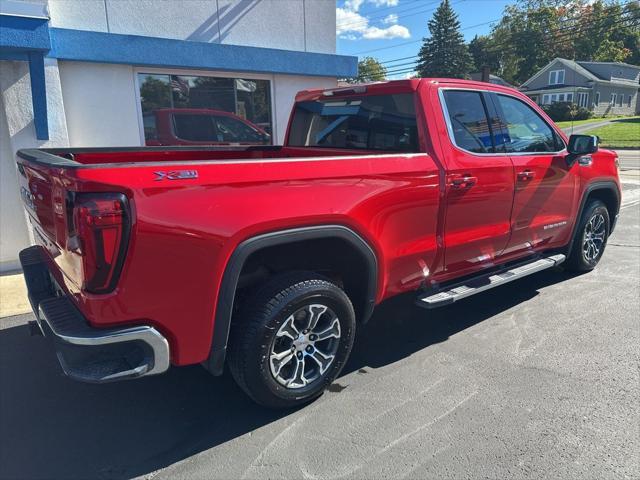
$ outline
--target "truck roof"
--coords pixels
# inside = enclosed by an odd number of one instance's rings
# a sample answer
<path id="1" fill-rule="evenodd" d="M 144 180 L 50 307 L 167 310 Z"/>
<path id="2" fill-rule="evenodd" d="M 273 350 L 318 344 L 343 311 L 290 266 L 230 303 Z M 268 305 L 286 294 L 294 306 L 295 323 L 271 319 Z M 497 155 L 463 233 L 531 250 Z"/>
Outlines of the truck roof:
<path id="1" fill-rule="evenodd" d="M 421 78 L 383 81 L 377 82 L 355 84 L 327 89 L 312 89 L 299 92 L 296 97 L 296 101 L 302 101 L 316 99 L 320 97 L 328 97 L 344 95 L 365 94 L 378 94 L 409 93 L 418 89 L 419 85 L 426 82 L 436 84 L 447 84 L 454 83 L 458 85 L 462 84 L 471 87 L 501 91 L 501 90 L 512 91 L 515 89 L 479 81 L 450 78 Z"/>

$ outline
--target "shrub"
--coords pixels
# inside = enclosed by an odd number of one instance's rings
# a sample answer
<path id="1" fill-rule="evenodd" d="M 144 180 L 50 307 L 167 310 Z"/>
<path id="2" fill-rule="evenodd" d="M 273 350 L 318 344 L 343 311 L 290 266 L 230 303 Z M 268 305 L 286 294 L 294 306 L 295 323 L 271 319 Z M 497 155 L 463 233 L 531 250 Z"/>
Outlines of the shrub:
<path id="1" fill-rule="evenodd" d="M 590 118 L 593 113 L 589 110 L 570 102 L 556 102 L 551 104 L 542 106 L 543 110 L 555 121 L 561 121 L 582 120 Z"/>

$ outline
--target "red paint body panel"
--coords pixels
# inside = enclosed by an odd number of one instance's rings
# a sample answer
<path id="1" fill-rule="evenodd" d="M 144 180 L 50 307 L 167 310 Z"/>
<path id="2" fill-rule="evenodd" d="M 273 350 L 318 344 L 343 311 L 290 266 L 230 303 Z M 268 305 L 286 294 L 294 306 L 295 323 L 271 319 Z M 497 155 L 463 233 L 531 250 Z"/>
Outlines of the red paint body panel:
<path id="1" fill-rule="evenodd" d="M 135 324 L 152 324 L 169 338 L 173 364 L 184 365 L 205 361 L 211 345 L 217 298 L 222 276 L 233 251 L 241 242 L 258 234 L 304 226 L 332 224 L 345 225 L 359 234 L 373 249 L 379 262 L 377 303 L 396 294 L 417 289 L 425 280 L 441 282 L 539 250 L 567 244 L 584 189 L 593 180 L 618 178 L 612 152 L 598 151 L 591 167 L 566 167 L 565 154 L 552 158 L 499 155 L 482 157 L 482 162 L 457 149 L 449 139 L 437 89 L 457 86 L 504 92 L 523 98 L 511 89 L 474 82 L 424 79 L 369 85 L 366 95 L 415 92 L 421 153 L 401 154 L 305 147 L 280 147 L 214 148 L 199 150 L 90 151 L 73 154 L 79 168 L 48 166 L 20 158 L 22 189 L 33 193 L 33 207 L 25 206 L 35 226 L 39 242 L 47 246 L 64 275 L 67 290 L 90 323 L 95 327 Z M 123 267 L 114 292 L 97 295 L 84 292 L 80 257 L 69 244 L 66 192 L 121 192 L 128 198 L 133 225 Z M 197 178 L 156 181 L 158 171 L 197 170 Z M 452 189 L 448 184 L 453 177 L 469 174 L 478 180 L 468 189 Z M 536 171 L 535 181 L 519 186 L 516 172 L 523 167 Z M 321 97 L 322 91 L 303 91 L 297 97 L 298 102 Z M 566 221 L 566 227 L 548 233 L 544 225 Z M 333 96 L 348 95 L 336 90 Z"/>

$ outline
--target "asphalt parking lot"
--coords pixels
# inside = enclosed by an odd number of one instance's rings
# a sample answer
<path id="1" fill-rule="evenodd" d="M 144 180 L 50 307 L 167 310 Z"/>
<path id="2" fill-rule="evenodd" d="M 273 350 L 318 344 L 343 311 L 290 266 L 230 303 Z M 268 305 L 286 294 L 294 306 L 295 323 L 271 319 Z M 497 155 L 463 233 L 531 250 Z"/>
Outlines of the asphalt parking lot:
<path id="1" fill-rule="evenodd" d="M 0 478 L 122 478 L 141 477 L 159 479 L 206 478 L 559 478 L 568 479 L 640 478 L 640 213 L 638 181 L 631 181 L 624 190 L 626 205 L 598 269 L 578 277 L 559 270 L 544 272 L 431 313 L 414 307 L 411 295 L 394 299 L 380 306 L 371 323 L 359 331 L 351 360 L 340 378 L 319 401 L 295 411 L 268 411 L 250 403 L 228 376 L 213 378 L 200 367 L 175 368 L 163 376 L 100 386 L 77 383 L 65 378 L 46 339 L 28 336 L 28 314 L 3 319 L 0 335 Z"/>

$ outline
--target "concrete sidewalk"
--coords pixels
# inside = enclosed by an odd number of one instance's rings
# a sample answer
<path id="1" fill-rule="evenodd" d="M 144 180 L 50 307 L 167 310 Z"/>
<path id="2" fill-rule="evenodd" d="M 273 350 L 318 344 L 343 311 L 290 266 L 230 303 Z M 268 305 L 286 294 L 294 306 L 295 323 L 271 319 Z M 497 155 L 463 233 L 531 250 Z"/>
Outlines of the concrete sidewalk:
<path id="1" fill-rule="evenodd" d="M 30 312 L 31 308 L 27 296 L 27 292 L 25 282 L 22 273 L 0 275 L 0 318 L 10 316 L 22 314 Z"/>

